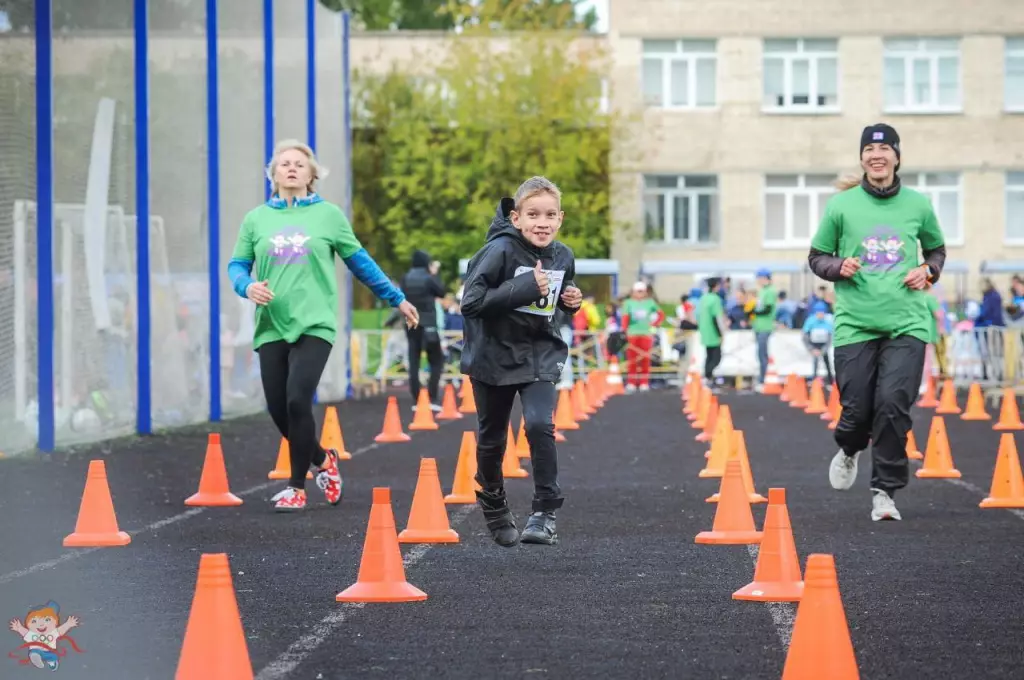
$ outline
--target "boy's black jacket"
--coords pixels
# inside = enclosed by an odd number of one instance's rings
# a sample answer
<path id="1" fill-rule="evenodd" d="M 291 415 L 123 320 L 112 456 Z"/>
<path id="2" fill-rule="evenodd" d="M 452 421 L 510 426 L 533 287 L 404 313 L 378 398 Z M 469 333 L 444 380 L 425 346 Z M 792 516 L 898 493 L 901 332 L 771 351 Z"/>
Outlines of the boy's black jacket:
<path id="1" fill-rule="evenodd" d="M 508 215 L 515 205 L 512 198 L 501 199 L 487 234 L 486 243 L 473 257 L 468 264 L 461 307 L 465 325 L 461 372 L 483 383 L 493 385 L 511 385 L 541 381 L 558 382 L 568 355 L 568 348 L 552 318 L 515 311 L 538 300 L 541 296 L 532 269 L 540 259 L 544 270 L 565 270 L 565 277 L 559 297 L 570 286 L 574 286 L 575 266 L 574 254 L 569 247 L 556 241 L 541 250 L 530 244 L 512 224 Z M 568 308 L 559 300 L 557 305 L 571 317 L 579 308 Z M 514 277 L 517 267 L 529 267 L 531 271 Z"/>

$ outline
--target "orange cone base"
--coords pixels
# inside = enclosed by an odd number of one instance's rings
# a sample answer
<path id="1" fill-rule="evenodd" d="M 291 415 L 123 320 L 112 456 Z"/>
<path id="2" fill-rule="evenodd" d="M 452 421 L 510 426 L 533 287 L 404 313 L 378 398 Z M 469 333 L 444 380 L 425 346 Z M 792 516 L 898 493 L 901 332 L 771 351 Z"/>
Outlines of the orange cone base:
<path id="1" fill-rule="evenodd" d="M 462 495 L 458 494 L 449 494 L 443 498 L 446 504 L 475 504 L 477 501 L 475 495 L 466 494 Z"/>
<path id="2" fill-rule="evenodd" d="M 407 529 L 398 534 L 398 539 L 400 543 L 458 543 L 460 539 L 456 531 L 452 529 L 437 532 L 433 531 L 411 531 Z"/>
<path id="3" fill-rule="evenodd" d="M 951 478 L 958 479 L 962 476 L 960 471 L 955 469 L 947 471 L 933 471 L 922 468 L 916 471 L 915 475 L 919 478 Z"/>
<path id="4" fill-rule="evenodd" d="M 1008 498 L 1000 498 L 986 497 L 979 505 L 980 508 L 1024 508 L 1024 499 Z"/>
<path id="5" fill-rule="evenodd" d="M 760 544 L 764 532 L 756 531 L 722 532 L 709 531 L 698 533 L 695 539 L 695 543 L 702 544 L 732 545 L 749 544 Z"/>
<path id="6" fill-rule="evenodd" d="M 911 460 L 923 460 L 924 456 L 920 451 L 914 451 L 912 452 L 907 452 L 907 457 Z"/>
<path id="7" fill-rule="evenodd" d="M 123 531 L 113 533 L 74 533 L 66 537 L 63 542 L 64 547 L 116 547 L 128 545 L 131 541 L 130 535 Z"/>
<path id="8" fill-rule="evenodd" d="M 722 478 L 724 475 L 724 470 L 721 469 L 717 470 L 709 470 L 706 468 L 701 470 L 698 474 L 699 478 Z"/>
<path id="9" fill-rule="evenodd" d="M 503 477 L 508 478 L 529 478 L 529 473 L 524 469 L 520 468 L 520 469 L 510 472 L 503 472 Z"/>
<path id="10" fill-rule="evenodd" d="M 968 414 L 966 413 L 961 416 L 961 420 L 968 421 L 990 421 L 992 418 L 991 414 L 986 413 L 982 413 L 974 414 Z"/>
<path id="11" fill-rule="evenodd" d="M 338 451 L 338 460 L 351 460 L 353 457 L 351 452 L 345 451 Z M 307 473 L 307 478 L 311 478 L 313 476 L 309 473 Z"/>
<path id="12" fill-rule="evenodd" d="M 427 594 L 408 583 L 356 583 L 340 593 L 336 597 L 336 602 L 402 602 L 423 601 L 427 599 Z"/>
<path id="13" fill-rule="evenodd" d="M 192 506 L 205 506 L 222 507 L 243 505 L 243 500 L 231 493 L 197 493 L 185 500 L 185 505 Z"/>
<path id="14" fill-rule="evenodd" d="M 764 602 L 799 602 L 802 598 L 804 587 L 803 581 L 795 583 L 759 582 L 755 581 L 732 594 L 732 598 L 736 600 Z"/>
<path id="15" fill-rule="evenodd" d="M 404 433 L 392 435 L 381 433 L 374 438 L 374 441 L 380 443 L 394 443 L 411 441 L 411 437 Z"/>
<path id="16" fill-rule="evenodd" d="M 998 431 L 1015 431 L 1024 430 L 1024 424 L 1019 425 L 1013 424 L 1004 424 L 998 423 L 993 426 L 993 430 Z"/>
<path id="17" fill-rule="evenodd" d="M 418 425 L 414 423 L 409 425 L 408 428 L 411 431 L 431 431 L 439 429 L 439 425 L 435 422 L 426 424 Z"/>
<path id="18" fill-rule="evenodd" d="M 695 441 L 702 442 L 709 442 L 713 436 L 704 432 L 702 432 L 695 436 Z"/>
<path id="19" fill-rule="evenodd" d="M 748 494 L 748 499 L 751 504 L 767 503 L 767 498 L 757 493 Z M 718 503 L 720 494 L 717 492 L 707 498 L 705 502 L 710 503 Z"/>

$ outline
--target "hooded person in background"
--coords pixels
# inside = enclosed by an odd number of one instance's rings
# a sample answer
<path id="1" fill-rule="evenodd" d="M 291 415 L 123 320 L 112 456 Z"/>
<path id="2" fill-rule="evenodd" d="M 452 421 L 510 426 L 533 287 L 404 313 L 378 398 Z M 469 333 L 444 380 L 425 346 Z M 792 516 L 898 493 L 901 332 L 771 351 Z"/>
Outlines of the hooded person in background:
<path id="1" fill-rule="evenodd" d="M 429 253 L 418 249 L 412 254 L 411 269 L 401 278 L 400 287 L 407 300 L 417 308 L 421 324 L 414 328 L 407 328 L 409 388 L 414 402 L 413 411 L 421 389 L 420 376 L 420 362 L 422 353 L 426 350 L 430 372 L 428 391 L 432 410 L 440 412 L 439 388 L 444 366 L 444 358 L 437 312 L 437 300 L 444 297 L 445 290 L 436 275 L 439 268 L 438 263 L 432 263 Z"/>

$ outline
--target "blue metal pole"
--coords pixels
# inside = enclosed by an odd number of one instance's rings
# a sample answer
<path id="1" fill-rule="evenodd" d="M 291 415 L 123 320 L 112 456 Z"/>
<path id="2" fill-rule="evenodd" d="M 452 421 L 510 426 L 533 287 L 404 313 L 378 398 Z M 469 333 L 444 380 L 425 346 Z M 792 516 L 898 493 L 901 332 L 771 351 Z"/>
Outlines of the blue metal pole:
<path id="1" fill-rule="evenodd" d="M 263 0 L 264 33 L 264 134 L 265 160 L 268 164 L 273 154 L 275 132 L 274 127 L 274 103 L 275 99 L 274 90 L 274 23 L 273 0 Z M 268 179 L 265 183 L 265 197 L 270 198 L 272 186 Z"/>
<path id="2" fill-rule="evenodd" d="M 210 421 L 215 422 L 220 421 L 222 416 L 221 400 L 220 291 L 219 279 L 220 255 L 219 149 L 218 62 L 218 31 L 217 0 L 206 0 L 207 92 L 208 228 L 209 304 L 210 410 Z"/>
<path id="3" fill-rule="evenodd" d="M 135 88 L 136 201 L 137 313 L 137 432 L 144 435 L 151 433 L 151 338 L 150 276 L 149 146 L 148 45 L 148 11 L 147 0 L 134 0 L 134 66 Z"/>
<path id="4" fill-rule="evenodd" d="M 307 37 L 307 143 L 316 153 L 317 145 L 316 106 L 316 26 L 315 17 L 317 0 L 307 0 L 306 33 Z"/>
<path id="5" fill-rule="evenodd" d="M 342 54 L 343 66 L 342 70 L 343 84 L 343 120 L 345 140 L 345 182 L 346 192 L 344 209 L 350 220 L 354 220 L 353 209 L 353 191 L 352 144 L 353 140 L 351 114 L 350 40 L 350 13 L 346 10 L 342 15 Z M 346 311 L 348 339 L 348 350 L 345 355 L 346 377 L 346 398 L 355 398 L 352 386 L 351 342 L 353 318 L 353 276 L 346 266 Z"/>
<path id="6" fill-rule="evenodd" d="M 54 386 L 53 231 L 53 105 L 51 48 L 52 42 L 52 13 L 51 0 L 35 0 L 36 111 L 37 251 L 37 354 L 38 448 L 48 454 L 55 449 Z"/>

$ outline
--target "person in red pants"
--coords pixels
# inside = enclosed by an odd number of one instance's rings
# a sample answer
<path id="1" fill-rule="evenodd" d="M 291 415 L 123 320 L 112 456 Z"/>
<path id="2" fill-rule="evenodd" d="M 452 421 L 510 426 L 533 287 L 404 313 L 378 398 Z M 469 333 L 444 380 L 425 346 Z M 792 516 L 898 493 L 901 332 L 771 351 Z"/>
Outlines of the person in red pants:
<path id="1" fill-rule="evenodd" d="M 639 280 L 633 285 L 632 296 L 622 304 L 622 328 L 627 338 L 627 371 L 626 392 L 633 392 L 638 388 L 642 391 L 649 390 L 650 364 L 650 354 L 654 345 L 657 329 L 664 320 L 665 316 L 659 305 L 649 297 L 647 284 Z"/>

